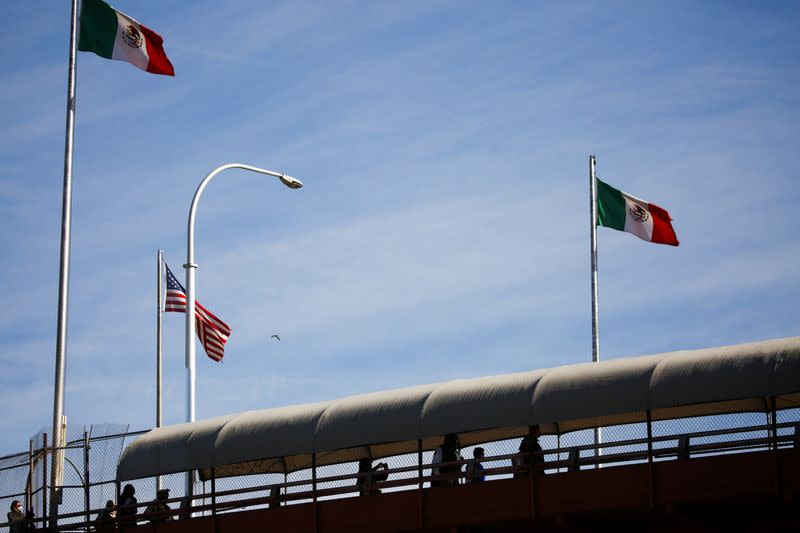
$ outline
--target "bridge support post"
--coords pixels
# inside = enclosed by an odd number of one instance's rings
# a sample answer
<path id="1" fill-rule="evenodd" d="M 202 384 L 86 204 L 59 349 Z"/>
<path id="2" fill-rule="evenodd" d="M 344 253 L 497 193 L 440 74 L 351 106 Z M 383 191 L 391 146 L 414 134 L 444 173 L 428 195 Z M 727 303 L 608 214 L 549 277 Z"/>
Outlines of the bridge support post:
<path id="1" fill-rule="evenodd" d="M 647 438 L 647 449 L 648 471 L 649 501 L 649 506 L 652 511 L 655 507 L 655 481 L 653 449 L 652 420 L 652 412 L 648 409 L 646 413 L 647 418 L 646 422 Z"/>
<path id="2" fill-rule="evenodd" d="M 783 470 L 782 466 L 781 456 L 779 452 L 777 429 L 777 418 L 776 399 L 774 395 L 769 398 L 769 403 L 771 443 L 772 450 L 775 457 L 775 477 L 775 490 L 776 496 L 780 502 L 784 499 L 784 494 L 782 478 L 782 474 Z"/>
<path id="3" fill-rule="evenodd" d="M 48 467 L 47 469 L 48 461 L 48 435 L 45 431 L 43 435 L 43 460 L 42 495 L 43 502 L 42 513 L 42 523 L 43 529 L 48 522 L 49 511 L 48 502 L 48 488 L 47 479 Z M 54 449 L 51 453 L 55 453 Z"/>
<path id="4" fill-rule="evenodd" d="M 778 449 L 777 421 L 777 417 L 776 400 L 775 395 L 769 398 L 770 420 L 770 428 L 772 444 L 772 448 L 777 451 Z"/>
<path id="5" fill-rule="evenodd" d="M 118 511 L 121 504 L 120 497 L 122 491 L 120 479 L 119 481 L 118 477 L 115 481 L 115 495 L 114 499 L 117 504 Z M 119 514 L 117 517 L 118 527 L 117 531 L 123 532 L 124 528 L 123 524 L 126 523 L 121 521 Z M 138 507 L 137 512 L 138 514 Z"/>
<path id="6" fill-rule="evenodd" d="M 34 469 L 34 454 L 33 439 L 31 438 L 29 442 L 28 465 L 29 469 L 26 486 L 25 495 L 25 511 L 33 508 L 33 487 L 34 479 L 33 481 Z"/>
<path id="7" fill-rule="evenodd" d="M 213 466 L 211 469 L 211 512 L 215 522 L 215 530 L 216 528 L 216 516 L 217 512 L 216 497 L 216 476 L 215 469 Z"/>
<path id="8" fill-rule="evenodd" d="M 214 532 L 219 533 L 220 529 L 219 518 L 218 520 L 217 513 L 216 490 L 216 472 L 214 466 L 211 469 L 211 511 L 212 519 L 214 526 Z"/>
<path id="9" fill-rule="evenodd" d="M 417 439 L 417 446 L 418 470 L 418 529 L 424 529 L 424 498 L 423 489 L 424 483 L 423 460 L 423 444 L 422 439 Z"/>
<path id="10" fill-rule="evenodd" d="M 558 451 L 557 460 L 560 463 L 562 455 L 561 450 L 560 433 L 558 429 L 558 424 L 556 423 L 557 434 L 556 437 L 557 437 L 556 446 Z M 556 469 L 556 473 L 560 473 L 561 472 L 561 468 L 560 466 Z"/>
<path id="11" fill-rule="evenodd" d="M 84 430 L 83 441 L 84 480 L 84 506 L 86 526 L 85 527 L 86 532 L 89 533 L 90 529 L 90 466 L 89 462 L 90 458 L 89 456 L 90 444 L 89 433 Z"/>
<path id="12" fill-rule="evenodd" d="M 536 435 L 532 424 L 528 429 L 528 439 L 532 447 L 524 451 L 528 456 L 528 474 L 530 486 L 530 520 L 534 521 L 537 516 L 538 480 L 538 472 L 534 465 L 539 463 L 533 459 L 532 445 L 536 440 Z"/>
<path id="13" fill-rule="evenodd" d="M 320 529 L 320 520 L 319 505 L 317 497 L 317 460 L 316 453 L 312 453 L 312 490 L 314 510 L 314 531 L 319 533 Z"/>

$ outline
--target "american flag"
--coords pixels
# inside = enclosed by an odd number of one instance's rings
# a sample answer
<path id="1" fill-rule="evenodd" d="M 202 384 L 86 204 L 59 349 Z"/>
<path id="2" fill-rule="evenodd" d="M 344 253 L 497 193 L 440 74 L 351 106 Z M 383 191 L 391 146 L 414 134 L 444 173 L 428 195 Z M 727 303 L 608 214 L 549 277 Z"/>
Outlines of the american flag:
<path id="1" fill-rule="evenodd" d="M 202 344 L 208 357 L 215 361 L 220 362 L 224 356 L 224 346 L 232 332 L 225 323 L 204 307 L 199 302 L 195 300 L 196 333 Z M 185 313 L 187 307 L 185 290 L 165 263 L 167 286 L 164 311 Z"/>

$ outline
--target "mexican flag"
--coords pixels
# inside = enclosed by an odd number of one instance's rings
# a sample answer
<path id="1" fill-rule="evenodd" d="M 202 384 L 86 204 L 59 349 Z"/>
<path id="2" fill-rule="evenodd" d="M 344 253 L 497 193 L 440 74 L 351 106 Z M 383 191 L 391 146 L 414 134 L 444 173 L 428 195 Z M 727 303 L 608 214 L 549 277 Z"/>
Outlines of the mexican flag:
<path id="1" fill-rule="evenodd" d="M 143 70 L 153 73 L 174 76 L 174 69 L 163 49 L 163 39 L 153 31 L 126 15 L 114 9 L 101 0 L 83 0 L 80 18 L 79 50 L 92 52 L 104 58 L 126 61 Z"/>
<path id="2" fill-rule="evenodd" d="M 671 224 L 671 217 L 666 210 L 658 206 L 636 198 L 612 187 L 596 178 L 597 188 L 597 225 L 631 233 L 646 241 L 675 246 L 679 245 L 675 232 Z"/>

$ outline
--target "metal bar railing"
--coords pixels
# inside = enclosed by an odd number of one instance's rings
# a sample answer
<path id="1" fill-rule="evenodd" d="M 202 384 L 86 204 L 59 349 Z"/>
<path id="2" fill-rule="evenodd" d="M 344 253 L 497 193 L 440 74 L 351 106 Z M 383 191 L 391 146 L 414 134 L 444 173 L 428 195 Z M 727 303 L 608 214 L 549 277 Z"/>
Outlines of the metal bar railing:
<path id="1" fill-rule="evenodd" d="M 797 429 L 798 421 L 777 422 L 777 416 L 773 416 L 765 423 L 666 435 L 653 436 L 653 421 L 648 417 L 646 437 L 562 447 L 560 434 L 557 447 L 534 453 L 541 456 L 535 467 L 536 471 L 558 473 L 565 468 L 568 472 L 597 465 L 616 465 L 679 458 L 682 452 L 680 439 L 684 439 L 685 451 L 692 457 L 797 446 L 797 436 L 792 434 L 778 435 L 781 429 Z M 218 479 L 214 475 L 210 492 L 191 496 L 189 502 L 192 512 L 224 513 L 243 508 L 279 503 L 284 504 L 359 493 L 358 478 L 365 475 L 357 473 L 318 476 L 316 456 L 306 479 L 218 491 Z M 423 489 L 424 483 L 439 480 L 465 480 L 468 474 L 461 469 L 473 459 L 437 464 L 423 464 L 421 443 L 419 443 L 414 464 L 387 469 L 390 479 L 375 483 L 375 487 L 381 489 Z M 145 430 L 89 438 L 87 434 L 79 441 L 71 441 L 60 450 L 84 449 L 84 478 L 81 484 L 62 485 L 64 489 L 84 489 L 83 510 L 59 514 L 59 519 L 81 519 L 63 526 L 70 529 L 81 528 L 90 529 L 91 517 L 104 509 L 91 509 L 90 488 L 117 483 L 116 480 L 90 480 L 88 450 L 93 442 L 117 439 L 144 434 Z M 0 472 L 21 468 L 28 470 L 32 481 L 35 465 L 41 460 L 43 481 L 41 488 L 26 487 L 24 492 L 16 492 L 0 498 L 26 498 L 26 505 L 40 495 L 44 503 L 42 517 L 34 519 L 38 525 L 47 522 L 47 461 L 42 461 L 57 448 L 48 447 L 45 433 L 42 448 L 35 450 L 31 440 L 29 452 L 6 455 L 2 460 L 21 460 L 18 464 L 0 467 Z M 520 456 L 518 452 L 483 457 L 480 461 L 485 464 L 486 479 L 528 473 L 530 466 L 491 466 Z M 457 467 L 455 472 L 433 475 L 433 467 Z M 276 486 L 282 491 L 277 500 L 269 492 Z M 696 441 L 727 436 L 732 438 L 700 443 Z M 763 432 L 765 436 L 746 437 L 747 433 Z M 624 447 L 642 447 L 637 450 L 613 451 Z M 603 448 L 604 453 L 596 457 L 590 452 Z M 211 505 L 193 505 L 210 499 Z M 186 510 L 176 509 L 169 514 L 177 515 Z M 183 503 L 184 499 L 177 498 L 166 501 Z M 147 519 L 140 514 L 137 520 Z M 145 502 L 136 507 L 146 507 Z M 255 496 L 259 491 L 266 494 Z M 339 483 L 343 485 L 325 486 Z"/>
<path id="2" fill-rule="evenodd" d="M 760 449 L 766 448 L 768 438 L 753 438 L 734 441 L 725 441 L 691 446 L 691 451 L 697 454 L 735 450 Z M 609 464 L 639 460 L 645 462 L 649 455 L 647 450 L 602 455 L 599 459 L 591 456 L 579 459 L 578 466 L 591 466 L 598 462 Z M 345 493 L 357 493 L 359 489 L 355 483 L 351 485 L 290 493 L 281 497 L 281 501 L 313 499 L 314 495 L 321 497 Z M 274 484 L 215 492 L 214 497 L 219 498 L 241 495 L 257 492 L 265 492 L 272 488 Z M 228 509 L 245 507 L 252 503 L 264 504 L 270 499 L 265 496 L 231 502 L 218 502 L 218 512 Z M 377 488 L 411 487 L 418 486 L 419 480 L 416 476 L 375 483 Z M 504 466 L 504 467 L 486 469 L 486 476 L 520 473 L 527 472 L 527 467 Z M 356 481 L 360 473 L 347 474 L 315 478 L 318 485 L 340 481 Z M 566 460 L 541 461 L 537 468 L 543 471 L 570 466 Z M 460 471 L 455 473 L 423 476 L 422 482 L 441 479 L 466 478 L 467 473 Z M 656 457 L 676 457 L 678 453 L 678 446 L 653 450 Z M 577 447 L 549 449 L 536 453 L 541 456 L 562 454 L 567 451 L 586 448 L 582 446 Z M 280 484 L 282 488 L 298 487 L 314 485 L 314 478 Z M 393 468 L 386 471 L 390 475 L 420 470 L 417 465 Z M 464 466 L 472 460 L 423 465 L 425 470 L 437 466 Z M 511 459 L 515 454 L 505 454 L 483 458 L 483 462 L 490 463 Z M 779 440 L 788 442 L 793 440 L 792 436 L 782 436 Z M 207 494 L 197 494 L 194 499 L 208 498 Z M 677 440 L 677 436 L 663 437 L 663 440 Z M 620 445 L 616 442 L 607 444 L 611 447 Z M 741 433 L 743 428 L 736 428 L 735 433 Z M 638 439 L 633 441 L 643 443 L 646 439 Z M 699 435 L 713 432 L 698 432 Z M 714 434 L 725 434 L 715 430 Z"/>

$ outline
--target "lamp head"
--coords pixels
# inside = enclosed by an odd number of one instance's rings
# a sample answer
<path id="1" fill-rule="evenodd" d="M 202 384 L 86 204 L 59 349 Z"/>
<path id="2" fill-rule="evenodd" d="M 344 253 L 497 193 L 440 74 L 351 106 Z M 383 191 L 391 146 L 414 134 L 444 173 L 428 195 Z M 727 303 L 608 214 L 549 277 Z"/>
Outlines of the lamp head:
<path id="1" fill-rule="evenodd" d="M 298 189 L 304 187 L 301 181 L 289 175 L 281 174 L 279 178 L 283 184 L 292 189 Z"/>

